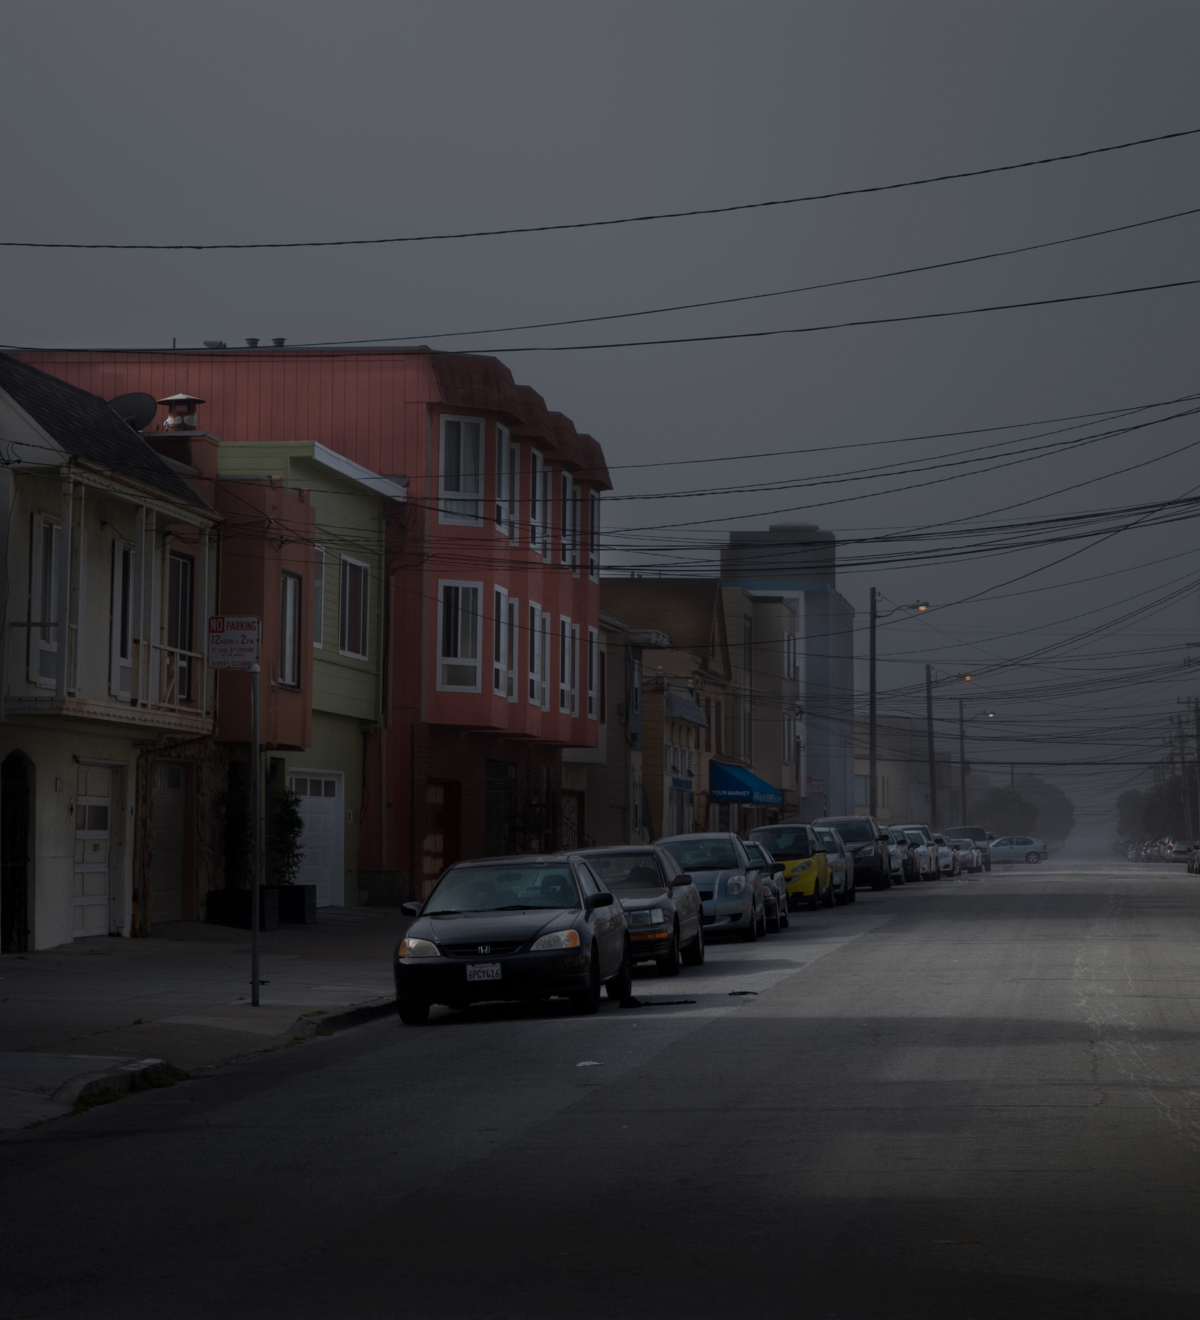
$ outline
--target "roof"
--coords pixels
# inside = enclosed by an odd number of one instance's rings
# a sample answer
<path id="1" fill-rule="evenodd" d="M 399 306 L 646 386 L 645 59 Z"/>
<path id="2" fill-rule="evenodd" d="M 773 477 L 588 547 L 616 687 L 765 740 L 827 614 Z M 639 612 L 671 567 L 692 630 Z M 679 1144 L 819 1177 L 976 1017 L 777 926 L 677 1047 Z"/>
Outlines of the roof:
<path id="1" fill-rule="evenodd" d="M 721 581 L 716 578 L 681 579 L 637 578 L 604 578 L 601 582 L 601 604 L 604 609 L 619 618 L 631 629 L 653 629 L 668 634 L 672 647 L 702 656 L 709 655 L 713 637 L 714 617 L 719 611 Z"/>
<path id="2" fill-rule="evenodd" d="M 99 397 L 0 352 L 0 387 L 72 457 L 83 459 L 107 471 L 131 479 L 189 505 L 208 508 L 204 501 L 144 440 Z"/>

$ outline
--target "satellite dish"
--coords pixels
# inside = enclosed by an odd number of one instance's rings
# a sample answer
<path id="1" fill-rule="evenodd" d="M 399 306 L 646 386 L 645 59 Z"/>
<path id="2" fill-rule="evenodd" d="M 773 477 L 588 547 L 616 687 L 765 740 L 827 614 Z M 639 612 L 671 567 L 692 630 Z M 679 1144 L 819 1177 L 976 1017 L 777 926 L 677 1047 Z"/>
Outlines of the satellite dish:
<path id="1" fill-rule="evenodd" d="M 110 400 L 108 404 L 114 411 L 136 431 L 143 431 L 155 418 L 159 406 L 153 395 L 146 393 L 129 393 Z"/>

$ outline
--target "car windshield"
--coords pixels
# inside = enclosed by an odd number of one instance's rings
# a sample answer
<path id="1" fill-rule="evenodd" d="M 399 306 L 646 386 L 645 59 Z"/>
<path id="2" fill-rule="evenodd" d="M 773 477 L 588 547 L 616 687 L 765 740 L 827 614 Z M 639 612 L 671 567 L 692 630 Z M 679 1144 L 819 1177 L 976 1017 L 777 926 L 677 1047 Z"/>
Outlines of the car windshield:
<path id="1" fill-rule="evenodd" d="M 569 866 L 561 862 L 507 866 L 464 866 L 454 868 L 443 877 L 422 909 L 423 915 L 429 915 L 523 909 L 574 909 L 580 906 L 576 885 Z"/>
<path id="2" fill-rule="evenodd" d="M 750 835 L 753 840 L 762 844 L 776 861 L 786 861 L 810 858 L 811 848 L 807 831 L 803 829 L 781 827 L 756 830 Z"/>
<path id="3" fill-rule="evenodd" d="M 844 842 L 851 843 L 872 842 L 875 836 L 873 828 L 867 819 L 838 821 L 835 827 L 837 832 Z"/>
<path id="4" fill-rule="evenodd" d="M 904 831 L 905 837 L 909 843 L 920 846 L 926 842 L 923 836 L 919 831 L 913 830 Z"/>
<path id="5" fill-rule="evenodd" d="M 831 851 L 838 852 L 838 848 L 837 837 L 832 829 L 814 827 L 814 831 L 821 843 L 825 845 L 826 849 Z"/>
<path id="6" fill-rule="evenodd" d="M 589 853 L 585 855 L 589 865 L 611 889 L 665 889 L 665 883 L 653 854 L 647 851 L 635 853 L 618 852 L 603 854 Z"/>
<path id="7" fill-rule="evenodd" d="M 690 839 L 664 842 L 660 845 L 678 862 L 685 872 L 697 872 L 713 870 L 740 869 L 741 863 L 732 844 L 728 839 L 717 836 L 711 839 Z"/>

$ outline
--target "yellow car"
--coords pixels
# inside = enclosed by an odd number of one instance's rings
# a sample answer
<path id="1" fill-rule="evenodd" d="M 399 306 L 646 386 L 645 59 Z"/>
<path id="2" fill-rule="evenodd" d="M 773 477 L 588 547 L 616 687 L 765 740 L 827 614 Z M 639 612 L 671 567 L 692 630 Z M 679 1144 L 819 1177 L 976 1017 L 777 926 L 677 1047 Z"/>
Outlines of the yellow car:
<path id="1" fill-rule="evenodd" d="M 835 899 L 833 874 L 822 844 L 810 826 L 798 823 L 757 828 L 749 832 L 749 838 L 763 846 L 777 862 L 782 863 L 789 908 L 794 910 L 805 906 L 814 910 L 820 905 L 832 907 Z"/>

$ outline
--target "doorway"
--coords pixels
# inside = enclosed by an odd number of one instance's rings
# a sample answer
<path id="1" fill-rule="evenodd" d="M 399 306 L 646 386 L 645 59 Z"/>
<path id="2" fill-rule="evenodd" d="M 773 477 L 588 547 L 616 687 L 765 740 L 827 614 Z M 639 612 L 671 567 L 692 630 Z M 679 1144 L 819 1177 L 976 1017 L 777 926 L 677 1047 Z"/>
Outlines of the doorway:
<path id="1" fill-rule="evenodd" d="M 29 949 L 29 873 L 31 824 L 32 766 L 23 752 L 15 751 L 7 756 L 0 767 L 0 953 L 24 953 Z"/>
<path id="2" fill-rule="evenodd" d="M 187 768 L 181 763 L 158 762 L 155 767 L 155 783 L 152 806 L 153 832 L 153 850 L 150 874 L 151 880 L 151 899 L 150 912 L 152 924 L 181 920 L 184 916 L 184 886 L 187 857 Z"/>
<path id="3" fill-rule="evenodd" d="M 77 781 L 73 878 L 73 938 L 83 938 L 108 934 L 110 929 L 110 872 L 112 843 L 114 770 L 106 766 L 80 765 Z"/>
<path id="4" fill-rule="evenodd" d="M 426 782 L 421 852 L 420 898 L 426 898 L 445 869 L 460 859 L 460 787 L 458 782 L 430 780 Z"/>

